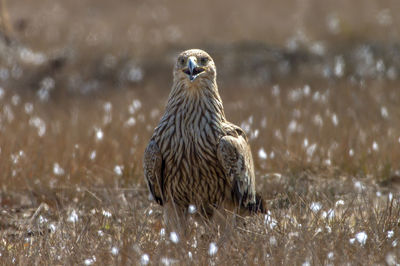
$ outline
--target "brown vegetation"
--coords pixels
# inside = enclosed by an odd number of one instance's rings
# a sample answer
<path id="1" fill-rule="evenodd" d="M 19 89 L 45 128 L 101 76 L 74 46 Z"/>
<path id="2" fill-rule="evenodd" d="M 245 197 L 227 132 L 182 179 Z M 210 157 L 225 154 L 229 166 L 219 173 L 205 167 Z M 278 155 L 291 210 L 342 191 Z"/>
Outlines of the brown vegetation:
<path id="1" fill-rule="evenodd" d="M 1 235 L 0 251 L 2 260 L 12 262 L 83 263 L 86 259 L 102 263 L 138 263 L 144 254 L 148 254 L 151 262 L 158 264 L 167 259 L 188 264 L 192 259 L 197 263 L 286 263 L 290 262 L 331 263 L 357 262 L 364 264 L 398 259 L 399 219 L 399 195 L 396 186 L 399 182 L 400 134 L 397 104 L 400 94 L 395 86 L 387 85 L 384 90 L 377 84 L 369 83 L 367 88 L 345 84 L 298 86 L 270 86 L 257 90 L 242 88 L 221 88 L 228 118 L 248 129 L 256 161 L 258 190 L 271 200 L 269 215 L 249 217 L 245 226 L 229 229 L 229 237 L 225 237 L 226 229 L 197 226 L 193 224 L 191 238 L 176 244 L 169 239 L 170 231 L 160 235 L 163 226 L 162 209 L 148 200 L 148 193 L 143 181 L 141 165 L 142 153 L 153 128 L 159 118 L 165 98 L 152 97 L 150 90 L 125 90 L 88 98 L 71 98 L 56 102 L 42 102 L 32 97 L 5 90 L 2 98 L 1 137 Z M 219 251 L 212 256 L 207 253 L 211 242 L 216 242 Z M 368 238 L 364 244 L 354 239 L 359 232 L 365 232 Z M 113 246 L 119 250 L 118 254 L 112 255 Z"/>
<path id="2" fill-rule="evenodd" d="M 386 0 L 376 7 L 371 0 L 358 11 L 358 3 L 342 9 L 332 2 L 316 19 L 319 23 L 305 22 L 307 39 L 297 39 L 297 48 L 287 44 L 296 33 L 292 28 L 293 22 L 283 23 L 279 12 L 273 17 L 274 9 L 285 13 L 285 6 L 271 4 L 265 25 L 272 25 L 267 35 L 260 34 L 264 28 L 250 9 L 245 17 L 248 25 L 260 25 L 241 39 L 242 25 L 236 31 L 215 27 L 209 40 L 203 29 L 196 38 L 192 26 L 182 22 L 192 17 L 188 12 L 175 22 L 162 16 L 165 4 L 161 1 L 134 4 L 141 7 L 132 19 L 132 1 L 123 1 L 114 9 L 102 1 L 94 8 L 89 1 L 9 1 L 10 18 L 16 32 L 13 44 L 5 48 L 0 41 L 0 261 L 4 264 L 165 264 L 331 264 L 398 264 L 400 259 L 400 130 L 399 49 L 395 15 L 388 24 L 388 8 L 397 5 Z M 242 223 L 221 228 L 214 224 L 203 225 L 191 219 L 188 236 L 164 230 L 162 208 L 149 200 L 143 177 L 142 157 L 145 146 L 162 113 L 172 82 L 172 58 L 176 51 L 193 44 L 205 47 L 215 59 L 219 73 L 219 86 L 227 119 L 244 128 L 249 136 L 255 161 L 257 189 L 268 199 L 268 214 L 246 217 Z M 178 39 L 154 41 L 155 31 L 165 24 L 179 26 L 181 35 Z M 150 29 L 140 38 L 125 42 L 131 19 L 143 29 Z M 329 10 L 339 15 L 339 33 L 327 32 L 325 21 Z M 369 14 L 382 15 L 381 21 L 371 26 L 366 21 Z M 307 20 L 313 1 L 303 1 L 309 3 L 299 16 Z M 104 38 L 114 31 L 116 38 Z M 255 39 L 259 42 L 235 42 Z M 29 5 L 37 5 L 36 13 Z M 156 52 L 149 58 L 150 48 Z M 361 42 L 353 43 L 355 35 Z M 239 1 L 231 4 L 239 8 Z M 152 15 L 145 10 L 159 12 Z"/>

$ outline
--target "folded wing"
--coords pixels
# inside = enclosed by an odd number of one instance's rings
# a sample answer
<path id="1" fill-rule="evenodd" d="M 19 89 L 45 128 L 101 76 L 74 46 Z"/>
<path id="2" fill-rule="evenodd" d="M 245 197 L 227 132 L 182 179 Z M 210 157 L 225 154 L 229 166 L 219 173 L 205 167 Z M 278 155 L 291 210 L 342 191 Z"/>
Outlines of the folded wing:
<path id="1" fill-rule="evenodd" d="M 218 148 L 218 158 L 224 170 L 226 175 L 230 178 L 232 186 L 232 191 L 233 199 L 237 201 L 241 206 L 248 207 L 256 203 L 254 167 L 250 147 L 245 136 L 240 134 L 237 136 L 226 136 L 221 138 Z"/>
<path id="2" fill-rule="evenodd" d="M 163 205 L 164 201 L 162 191 L 163 193 L 163 176 L 164 162 L 162 158 L 160 150 L 158 146 L 154 140 L 151 140 L 148 145 L 145 151 L 144 156 L 143 164 L 144 168 L 144 174 L 149 190 L 154 198 L 158 204 Z"/>

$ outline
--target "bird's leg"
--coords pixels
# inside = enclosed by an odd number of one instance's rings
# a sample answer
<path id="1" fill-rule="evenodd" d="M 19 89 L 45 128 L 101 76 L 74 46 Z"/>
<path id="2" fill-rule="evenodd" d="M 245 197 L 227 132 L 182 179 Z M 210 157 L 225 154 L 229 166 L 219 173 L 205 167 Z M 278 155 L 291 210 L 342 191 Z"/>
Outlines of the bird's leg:
<path id="1" fill-rule="evenodd" d="M 177 233 L 182 237 L 182 236 L 186 235 L 187 225 L 186 217 L 184 211 L 181 207 L 176 204 L 173 200 L 169 200 L 169 202 L 165 205 L 164 218 L 167 229 L 171 232 L 173 231 Z M 169 195 L 169 199 L 173 199 L 172 195 L 170 190 L 166 190 Z"/>
<path id="2" fill-rule="evenodd" d="M 182 209 L 178 206 L 172 201 L 170 201 L 165 205 L 164 212 L 164 221 L 166 228 L 168 232 L 174 232 L 178 234 L 181 238 L 187 234 L 187 225 L 186 218 Z"/>

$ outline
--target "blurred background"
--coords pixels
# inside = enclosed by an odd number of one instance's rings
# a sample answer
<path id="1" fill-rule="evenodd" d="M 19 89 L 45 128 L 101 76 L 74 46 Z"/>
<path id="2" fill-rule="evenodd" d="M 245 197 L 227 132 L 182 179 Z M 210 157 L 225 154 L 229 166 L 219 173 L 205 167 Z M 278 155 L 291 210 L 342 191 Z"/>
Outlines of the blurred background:
<path id="1" fill-rule="evenodd" d="M 144 83 L 162 84 L 167 92 L 171 81 L 171 67 L 175 56 L 179 51 L 190 48 L 205 48 L 216 60 L 220 82 L 230 88 L 232 84 L 250 87 L 261 87 L 267 84 L 297 79 L 305 80 L 324 79 L 331 81 L 342 79 L 356 82 L 362 79 L 379 79 L 397 80 L 400 69 L 400 18 L 396 11 L 400 9 L 400 1 L 392 0 L 320 1 L 316 0 L 270 1 L 254 0 L 249 3 L 237 0 L 229 1 L 212 1 L 120 0 L 115 1 L 95 0 L 42 0 L 16 1 L 2 0 L 2 39 L 0 45 L 0 82 L 37 91 L 43 88 L 43 82 L 52 85 L 51 94 L 63 92 L 79 92 L 84 94 L 99 90 L 112 90 L 137 86 Z"/>

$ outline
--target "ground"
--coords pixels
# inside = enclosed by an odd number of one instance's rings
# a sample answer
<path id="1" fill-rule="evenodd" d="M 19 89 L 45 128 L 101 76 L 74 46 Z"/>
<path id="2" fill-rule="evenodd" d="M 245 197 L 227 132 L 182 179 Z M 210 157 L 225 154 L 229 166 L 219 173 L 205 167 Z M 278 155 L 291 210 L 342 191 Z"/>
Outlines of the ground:
<path id="1" fill-rule="evenodd" d="M 243 93 L 247 88 L 220 88 L 228 117 L 246 129 L 250 137 L 257 168 L 257 188 L 269 202 L 269 214 L 246 217 L 246 223 L 230 228 L 227 238 L 225 228 L 192 224 L 190 237 L 183 240 L 178 231 L 178 241 L 163 227 L 162 208 L 149 200 L 147 190 L 144 184 L 141 157 L 148 139 L 162 112 L 165 97 L 156 98 L 151 90 L 121 90 L 116 93 L 104 93 L 95 97 L 71 97 L 58 102 L 48 101 L 44 102 L 34 95 L 20 95 L 12 90 L 2 89 L 1 144 L 1 235 L 0 252 L 2 260 L 24 264 L 34 262 L 78 264 L 85 263 L 145 263 L 147 253 L 150 262 L 155 264 L 168 262 L 208 264 L 249 263 L 287 263 L 291 262 L 321 264 L 355 262 L 362 264 L 398 261 L 400 255 L 398 246 L 400 216 L 398 185 L 399 179 L 400 133 L 397 112 L 400 93 L 395 86 L 384 88 L 369 82 L 368 88 L 336 84 L 326 87 L 308 84 L 297 86 L 278 84 Z"/>

